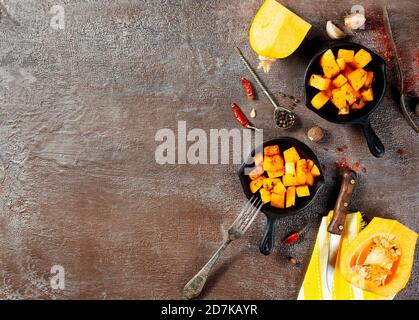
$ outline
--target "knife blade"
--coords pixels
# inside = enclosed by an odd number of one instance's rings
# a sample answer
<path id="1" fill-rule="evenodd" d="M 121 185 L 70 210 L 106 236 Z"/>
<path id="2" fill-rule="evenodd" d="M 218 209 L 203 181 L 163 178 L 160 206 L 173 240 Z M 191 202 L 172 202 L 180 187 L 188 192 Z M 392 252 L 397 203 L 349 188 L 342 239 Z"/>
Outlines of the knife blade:
<path id="1" fill-rule="evenodd" d="M 332 218 L 328 227 L 328 231 L 330 234 L 330 238 L 328 256 L 328 260 L 326 272 L 326 280 L 329 291 L 332 292 L 337 257 L 340 246 L 342 234 L 344 230 L 345 217 L 348 212 L 349 201 L 354 189 L 356 181 L 356 173 L 352 170 L 348 169 L 344 169 L 342 173 L 342 179 L 340 191 L 335 205 Z"/>

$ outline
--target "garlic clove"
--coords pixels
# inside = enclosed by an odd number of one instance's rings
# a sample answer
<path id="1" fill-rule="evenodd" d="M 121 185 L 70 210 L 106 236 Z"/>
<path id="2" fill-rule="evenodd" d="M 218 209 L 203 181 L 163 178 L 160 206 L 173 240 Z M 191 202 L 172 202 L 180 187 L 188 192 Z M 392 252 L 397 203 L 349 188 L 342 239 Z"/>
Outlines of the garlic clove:
<path id="1" fill-rule="evenodd" d="M 359 13 L 354 13 L 350 15 L 349 15 L 344 18 L 344 22 L 346 27 L 351 30 L 355 30 L 360 28 L 363 26 L 364 26 L 366 19 L 364 15 Z"/>
<path id="2" fill-rule="evenodd" d="M 336 26 L 333 22 L 329 20 L 326 24 L 326 31 L 330 38 L 335 39 L 342 39 L 346 37 L 346 33 Z"/>
<path id="3" fill-rule="evenodd" d="M 259 55 L 259 62 L 258 69 L 262 69 L 264 73 L 268 73 L 270 70 L 272 63 L 276 61 L 276 59 L 275 58 L 271 58 Z"/>
<path id="4" fill-rule="evenodd" d="M 250 113 L 250 117 L 252 118 L 256 118 L 257 114 L 256 110 L 253 108 Z"/>

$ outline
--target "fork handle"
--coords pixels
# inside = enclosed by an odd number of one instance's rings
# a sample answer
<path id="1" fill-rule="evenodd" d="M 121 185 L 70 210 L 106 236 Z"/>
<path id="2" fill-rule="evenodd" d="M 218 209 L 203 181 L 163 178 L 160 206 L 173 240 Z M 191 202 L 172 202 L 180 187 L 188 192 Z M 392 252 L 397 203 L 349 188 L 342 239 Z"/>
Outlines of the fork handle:
<path id="1" fill-rule="evenodd" d="M 183 290 L 183 294 L 185 298 L 190 299 L 197 297 L 201 292 L 204 286 L 211 271 L 231 241 L 230 239 L 227 239 L 213 255 L 210 259 L 200 271 L 186 284 Z"/>

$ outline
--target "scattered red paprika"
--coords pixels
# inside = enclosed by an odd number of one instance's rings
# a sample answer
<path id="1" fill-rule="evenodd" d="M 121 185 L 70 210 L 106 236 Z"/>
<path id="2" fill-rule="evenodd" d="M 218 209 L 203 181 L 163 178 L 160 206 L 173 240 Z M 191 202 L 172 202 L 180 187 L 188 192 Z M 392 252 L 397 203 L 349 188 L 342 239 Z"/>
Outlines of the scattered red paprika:
<path id="1" fill-rule="evenodd" d="M 243 77 L 241 77 L 241 82 L 244 89 L 246 95 L 249 100 L 253 100 L 255 97 L 254 90 L 252 86 L 250 81 Z"/>

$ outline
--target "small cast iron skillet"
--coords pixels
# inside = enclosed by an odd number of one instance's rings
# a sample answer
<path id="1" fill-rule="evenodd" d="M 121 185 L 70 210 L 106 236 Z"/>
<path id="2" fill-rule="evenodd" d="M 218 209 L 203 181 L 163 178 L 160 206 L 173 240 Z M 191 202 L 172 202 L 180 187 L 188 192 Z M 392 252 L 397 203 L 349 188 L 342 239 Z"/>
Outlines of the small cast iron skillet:
<path id="1" fill-rule="evenodd" d="M 267 225 L 265 229 L 263 237 L 260 244 L 260 252 L 266 255 L 272 253 L 274 246 L 274 232 L 279 218 L 296 214 L 311 204 L 319 190 L 321 189 L 324 184 L 324 176 L 319 162 L 316 156 L 310 148 L 303 143 L 293 138 L 287 137 L 280 137 L 264 142 L 262 146 L 259 146 L 252 150 L 251 154 L 238 170 L 238 174 L 245 194 L 248 199 L 252 198 L 252 193 L 249 185 L 251 180 L 248 174 L 254 167 L 253 158 L 256 153 L 263 153 L 263 148 L 267 146 L 278 145 L 281 151 L 282 152 L 291 147 L 295 147 L 301 158 L 310 159 L 316 164 L 320 171 L 321 175 L 315 179 L 315 183 L 314 188 L 310 187 L 310 197 L 296 198 L 296 205 L 292 207 L 283 209 L 273 207 L 268 204 L 263 205 L 261 211 L 267 216 Z M 260 192 L 256 193 L 260 198 Z"/>
<path id="2" fill-rule="evenodd" d="M 368 146 L 372 154 L 376 157 L 382 157 L 385 152 L 384 147 L 380 140 L 373 130 L 371 126 L 369 118 L 372 112 L 376 110 L 383 98 L 387 89 L 386 66 L 384 59 L 369 49 L 359 44 L 350 42 L 336 42 L 323 49 L 314 56 L 307 67 L 304 80 L 305 84 L 305 103 L 308 108 L 323 118 L 331 122 L 341 124 L 356 124 L 360 125 L 367 140 Z M 315 88 L 308 85 L 311 74 L 323 74 L 322 70 L 319 63 L 321 55 L 330 48 L 337 57 L 338 49 L 347 49 L 357 51 L 362 48 L 372 55 L 372 61 L 364 67 L 365 70 L 374 72 L 374 80 L 372 84 L 374 95 L 374 100 L 367 103 L 364 108 L 356 111 L 351 111 L 349 115 L 338 115 L 338 110 L 330 101 L 324 106 L 318 110 L 311 105 L 311 100 L 319 91 Z"/>

